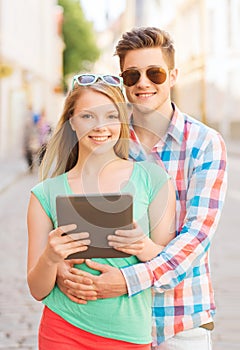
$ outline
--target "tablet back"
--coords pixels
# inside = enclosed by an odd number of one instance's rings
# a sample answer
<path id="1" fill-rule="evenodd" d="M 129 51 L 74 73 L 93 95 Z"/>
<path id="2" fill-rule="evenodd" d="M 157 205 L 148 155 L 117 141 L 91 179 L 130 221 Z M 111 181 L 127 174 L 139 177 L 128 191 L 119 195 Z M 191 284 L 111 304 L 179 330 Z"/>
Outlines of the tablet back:
<path id="1" fill-rule="evenodd" d="M 96 194 L 84 196 L 82 195 L 57 196 L 56 201 L 56 205 L 58 224 L 60 226 L 71 224 L 77 224 L 77 229 L 66 234 L 72 234 L 78 232 L 89 232 L 91 243 L 87 251 L 75 253 L 68 256 L 67 259 L 78 258 L 106 258 L 127 257 L 130 255 L 118 251 L 108 246 L 107 236 L 114 233 L 116 229 L 131 229 L 133 217 L 132 196 L 129 194 L 105 194 L 103 195 Z"/>

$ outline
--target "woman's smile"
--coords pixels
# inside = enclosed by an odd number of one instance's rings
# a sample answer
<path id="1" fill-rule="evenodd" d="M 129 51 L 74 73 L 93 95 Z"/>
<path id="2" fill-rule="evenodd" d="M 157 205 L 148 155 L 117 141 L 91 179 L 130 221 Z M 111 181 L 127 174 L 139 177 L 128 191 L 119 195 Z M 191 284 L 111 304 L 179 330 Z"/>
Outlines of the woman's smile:
<path id="1" fill-rule="evenodd" d="M 111 138 L 111 135 L 94 136 L 93 136 L 89 135 L 88 137 L 92 140 L 97 143 L 103 143 L 107 141 Z"/>

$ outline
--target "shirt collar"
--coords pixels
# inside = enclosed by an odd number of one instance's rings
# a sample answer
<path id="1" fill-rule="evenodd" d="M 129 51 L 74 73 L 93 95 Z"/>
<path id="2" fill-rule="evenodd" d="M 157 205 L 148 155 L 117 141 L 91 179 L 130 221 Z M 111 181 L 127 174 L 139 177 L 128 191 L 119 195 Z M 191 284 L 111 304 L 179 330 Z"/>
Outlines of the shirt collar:
<path id="1" fill-rule="evenodd" d="M 180 144 L 182 143 L 183 135 L 185 120 L 184 116 L 177 107 L 174 103 L 172 103 L 173 109 L 174 110 L 173 115 L 171 119 L 167 133 L 169 135 L 178 143 Z"/>

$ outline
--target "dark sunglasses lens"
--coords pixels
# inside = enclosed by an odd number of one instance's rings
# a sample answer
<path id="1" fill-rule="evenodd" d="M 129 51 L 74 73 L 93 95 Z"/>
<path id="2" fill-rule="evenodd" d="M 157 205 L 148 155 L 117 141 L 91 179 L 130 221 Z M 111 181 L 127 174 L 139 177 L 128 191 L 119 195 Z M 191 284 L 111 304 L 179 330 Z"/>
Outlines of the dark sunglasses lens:
<path id="1" fill-rule="evenodd" d="M 159 67 L 155 68 L 149 68 L 146 72 L 147 77 L 154 83 L 157 84 L 161 84 L 165 82 L 167 76 L 166 72 L 163 68 Z"/>
<path id="2" fill-rule="evenodd" d="M 95 79 L 94 75 L 82 75 L 77 78 L 79 83 L 84 85 L 85 84 L 89 84 L 93 83 Z"/>
<path id="3" fill-rule="evenodd" d="M 116 85 L 116 86 L 120 85 L 121 81 L 120 78 L 116 77 L 118 76 L 104 75 L 103 79 L 104 79 L 105 82 L 112 85 Z"/>
<path id="4" fill-rule="evenodd" d="M 124 84 L 125 85 L 129 87 L 135 85 L 139 79 L 140 77 L 140 72 L 136 70 L 127 70 L 122 73 L 122 76 Z"/>

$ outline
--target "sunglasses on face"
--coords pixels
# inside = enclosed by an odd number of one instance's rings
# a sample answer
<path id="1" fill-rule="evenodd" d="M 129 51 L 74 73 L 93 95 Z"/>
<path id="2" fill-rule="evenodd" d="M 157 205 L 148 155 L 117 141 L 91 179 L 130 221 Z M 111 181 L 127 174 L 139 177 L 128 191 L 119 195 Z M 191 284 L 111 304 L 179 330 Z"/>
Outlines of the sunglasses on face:
<path id="1" fill-rule="evenodd" d="M 152 68 L 148 68 L 145 72 L 148 79 L 155 84 L 163 84 L 166 80 L 167 76 L 167 72 L 161 67 L 150 67 Z M 139 70 L 135 69 L 128 69 L 121 73 L 121 77 L 123 78 L 123 82 L 126 86 L 130 87 L 134 85 L 138 82 L 140 78 L 142 73 Z"/>
<path id="2" fill-rule="evenodd" d="M 118 87 L 121 89 L 122 89 L 123 85 L 123 79 L 119 76 L 110 75 L 90 74 L 78 74 L 73 77 L 72 84 L 72 91 L 76 82 L 79 86 L 85 86 L 92 85 L 98 81 L 100 79 L 105 83 L 108 85 Z"/>

